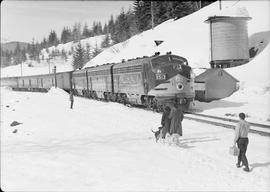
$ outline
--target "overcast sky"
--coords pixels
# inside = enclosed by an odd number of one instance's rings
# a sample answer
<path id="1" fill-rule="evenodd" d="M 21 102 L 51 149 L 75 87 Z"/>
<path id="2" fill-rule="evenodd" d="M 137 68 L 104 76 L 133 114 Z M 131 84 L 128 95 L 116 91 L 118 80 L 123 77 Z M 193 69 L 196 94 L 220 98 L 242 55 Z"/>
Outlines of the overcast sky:
<path id="1" fill-rule="evenodd" d="M 91 28 L 93 21 L 101 21 L 103 24 L 109 20 L 111 15 L 117 16 L 123 7 L 126 12 L 130 8 L 132 8 L 132 1 L 5 1 L 1 3 L 1 40 L 16 41 L 31 42 L 33 38 L 40 42 L 44 37 L 48 37 L 50 31 L 54 29 L 59 37 L 64 26 L 72 27 L 75 22 L 81 22 L 83 27 L 86 22 Z"/>

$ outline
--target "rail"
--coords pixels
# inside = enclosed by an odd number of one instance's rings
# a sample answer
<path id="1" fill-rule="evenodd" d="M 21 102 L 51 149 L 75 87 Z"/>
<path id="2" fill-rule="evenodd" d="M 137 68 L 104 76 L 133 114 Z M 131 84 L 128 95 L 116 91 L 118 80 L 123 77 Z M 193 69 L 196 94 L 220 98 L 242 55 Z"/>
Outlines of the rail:
<path id="1" fill-rule="evenodd" d="M 202 114 L 194 113 L 186 113 L 185 115 L 185 119 L 193 120 L 196 121 L 210 124 L 220 126 L 227 128 L 234 129 L 238 121 L 234 119 L 225 118 Z M 266 136 L 270 136 L 270 126 L 268 125 L 256 123 L 251 123 L 250 121 L 250 132 L 255 133 Z"/>

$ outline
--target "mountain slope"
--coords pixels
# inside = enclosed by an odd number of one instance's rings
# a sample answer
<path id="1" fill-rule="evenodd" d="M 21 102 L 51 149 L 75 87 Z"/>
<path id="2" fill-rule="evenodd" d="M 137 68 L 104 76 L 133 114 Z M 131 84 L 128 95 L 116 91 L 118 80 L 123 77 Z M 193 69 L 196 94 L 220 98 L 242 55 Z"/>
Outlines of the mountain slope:
<path id="1" fill-rule="evenodd" d="M 28 44 L 29 43 L 22 42 L 12 41 L 14 42 L 1 43 L 1 50 L 7 51 L 6 50 L 10 51 L 14 51 L 17 45 L 18 42 L 19 44 L 21 49 L 26 48 L 27 48 Z"/>

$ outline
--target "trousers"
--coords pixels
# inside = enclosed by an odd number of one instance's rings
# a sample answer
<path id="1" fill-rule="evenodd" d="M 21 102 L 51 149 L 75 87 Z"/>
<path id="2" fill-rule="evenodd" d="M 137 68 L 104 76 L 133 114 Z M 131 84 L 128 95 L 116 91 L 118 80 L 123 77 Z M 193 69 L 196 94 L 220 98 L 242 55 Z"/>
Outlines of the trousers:
<path id="1" fill-rule="evenodd" d="M 238 156 L 238 162 L 239 166 L 241 162 L 242 162 L 244 166 L 248 167 L 248 161 L 246 155 L 247 148 L 249 141 L 249 139 L 247 138 L 239 138 L 237 141 L 238 148 L 240 149 L 240 152 Z"/>
<path id="2" fill-rule="evenodd" d="M 73 102 L 75 101 L 71 100 L 70 107 L 72 110 L 73 106 Z"/>

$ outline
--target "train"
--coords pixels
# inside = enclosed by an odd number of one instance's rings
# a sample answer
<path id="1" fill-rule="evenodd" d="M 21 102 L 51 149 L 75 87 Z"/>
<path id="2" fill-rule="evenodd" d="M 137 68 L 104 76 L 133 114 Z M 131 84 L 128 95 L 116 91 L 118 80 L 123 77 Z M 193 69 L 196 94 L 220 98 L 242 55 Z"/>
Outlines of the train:
<path id="1" fill-rule="evenodd" d="M 60 88 L 68 92 L 73 91 L 74 95 L 95 99 L 118 102 L 126 104 L 141 105 L 158 111 L 163 109 L 164 103 L 171 102 L 176 102 L 182 105 L 185 110 L 188 110 L 190 102 L 194 100 L 195 96 L 194 83 L 194 78 L 192 74 L 192 70 L 187 61 L 184 57 L 179 56 L 169 53 L 162 55 L 156 53 L 152 56 L 146 56 L 134 59 L 124 60 L 118 63 L 108 63 L 100 65 L 67 72 L 62 72 L 40 75 L 9 77 L 1 78 L 1 86 L 8 86 L 17 91 L 31 91 L 46 92 L 53 86 Z"/>

